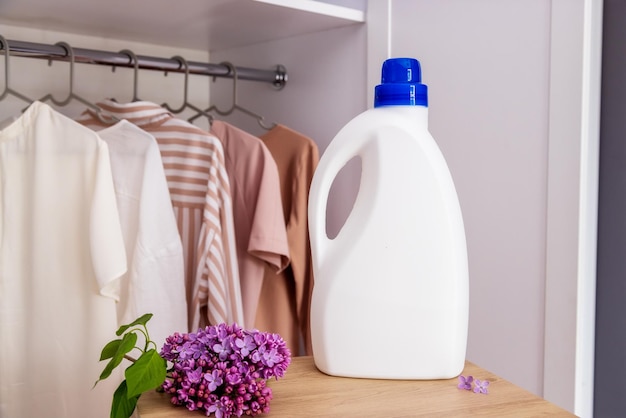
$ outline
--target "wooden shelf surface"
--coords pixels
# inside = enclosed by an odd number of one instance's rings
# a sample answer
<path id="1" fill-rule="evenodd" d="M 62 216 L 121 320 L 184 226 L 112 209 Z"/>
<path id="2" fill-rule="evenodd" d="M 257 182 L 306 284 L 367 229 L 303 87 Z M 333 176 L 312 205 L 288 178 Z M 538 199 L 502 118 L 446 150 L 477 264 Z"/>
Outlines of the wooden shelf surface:
<path id="1" fill-rule="evenodd" d="M 317 370 L 312 357 L 294 357 L 283 379 L 268 381 L 273 391 L 273 398 L 270 405 L 270 413 L 260 417 L 281 417 L 299 418 L 330 417 L 520 417 L 575 417 L 571 413 L 467 361 L 463 374 L 490 381 L 488 395 L 457 389 L 458 379 L 421 381 L 361 379 L 334 377 L 326 375 Z M 141 395 L 138 405 L 139 418 L 187 418 L 203 415 L 170 404 L 167 395 L 151 392 Z"/>

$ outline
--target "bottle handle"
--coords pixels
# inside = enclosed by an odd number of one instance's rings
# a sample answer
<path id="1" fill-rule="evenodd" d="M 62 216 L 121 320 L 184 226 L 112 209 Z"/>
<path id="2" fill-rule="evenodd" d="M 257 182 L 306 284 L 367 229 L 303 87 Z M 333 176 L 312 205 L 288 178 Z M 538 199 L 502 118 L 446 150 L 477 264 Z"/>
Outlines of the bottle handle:
<path id="1" fill-rule="evenodd" d="M 330 143 L 319 162 L 311 183 L 309 194 L 308 216 L 311 251 L 315 254 L 314 261 L 317 265 L 325 258 L 327 253 L 332 253 L 332 248 L 335 242 L 340 242 L 342 231 L 341 229 L 335 238 L 329 238 L 326 231 L 328 199 L 331 187 L 340 170 L 353 158 L 361 156 L 363 148 L 368 141 L 363 141 L 363 133 L 355 132 L 350 123 L 342 129 Z"/>

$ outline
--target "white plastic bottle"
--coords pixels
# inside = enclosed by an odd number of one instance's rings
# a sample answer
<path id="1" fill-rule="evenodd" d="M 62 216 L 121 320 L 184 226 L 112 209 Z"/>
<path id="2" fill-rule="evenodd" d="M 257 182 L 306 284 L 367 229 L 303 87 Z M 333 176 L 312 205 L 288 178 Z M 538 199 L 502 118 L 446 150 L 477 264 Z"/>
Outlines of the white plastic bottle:
<path id="1" fill-rule="evenodd" d="M 464 368 L 467 340 L 469 293 L 467 251 L 461 209 L 450 172 L 442 154 L 428 130 L 427 86 L 421 83 L 420 63 L 411 57 L 385 60 L 382 69 L 382 83 L 375 88 L 375 106 L 356 117 L 340 130 L 323 154 L 313 178 L 309 198 L 309 224 L 315 283 L 312 296 L 311 317 L 312 342 L 315 365 L 323 372 L 334 376 L 392 379 L 439 379 L 457 377 Z M 361 158 L 362 173 L 359 191 L 353 209 L 335 239 L 329 239 L 326 230 L 326 210 L 330 188 L 339 171 L 348 161 L 357 156 Z"/>

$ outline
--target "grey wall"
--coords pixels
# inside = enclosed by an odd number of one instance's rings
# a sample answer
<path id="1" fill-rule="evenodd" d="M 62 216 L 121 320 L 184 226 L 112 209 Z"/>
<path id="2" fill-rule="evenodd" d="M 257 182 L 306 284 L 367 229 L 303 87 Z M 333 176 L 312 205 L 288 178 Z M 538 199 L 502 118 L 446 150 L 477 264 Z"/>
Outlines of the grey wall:
<path id="1" fill-rule="evenodd" d="M 601 119 L 600 166 L 597 291 L 594 416 L 598 418 L 624 416 L 626 409 L 626 396 L 624 396 L 626 368 L 626 53 L 626 24 L 626 0 L 605 0 L 604 4 Z"/>

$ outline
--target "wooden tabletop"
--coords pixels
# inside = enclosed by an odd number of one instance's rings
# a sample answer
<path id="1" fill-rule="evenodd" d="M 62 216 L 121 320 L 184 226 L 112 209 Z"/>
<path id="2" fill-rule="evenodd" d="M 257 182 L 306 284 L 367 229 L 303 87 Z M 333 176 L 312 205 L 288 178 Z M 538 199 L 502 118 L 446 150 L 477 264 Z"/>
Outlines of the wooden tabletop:
<path id="1" fill-rule="evenodd" d="M 333 377 L 323 374 L 316 369 L 312 357 L 294 357 L 283 379 L 267 381 L 273 391 L 273 398 L 270 404 L 270 413 L 258 416 L 267 418 L 282 417 L 296 418 L 329 417 L 497 417 L 574 417 L 574 415 L 523 389 L 467 361 L 462 375 L 489 380 L 488 395 L 457 389 L 458 379 L 424 381 L 360 379 Z M 184 408 L 171 405 L 167 396 L 154 392 L 142 394 L 138 404 L 139 418 L 187 418 L 204 416 L 198 412 L 190 412 Z"/>

